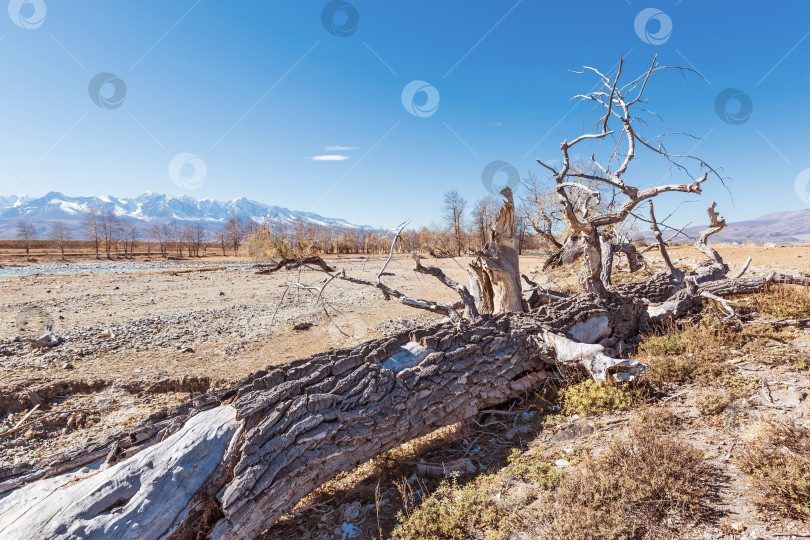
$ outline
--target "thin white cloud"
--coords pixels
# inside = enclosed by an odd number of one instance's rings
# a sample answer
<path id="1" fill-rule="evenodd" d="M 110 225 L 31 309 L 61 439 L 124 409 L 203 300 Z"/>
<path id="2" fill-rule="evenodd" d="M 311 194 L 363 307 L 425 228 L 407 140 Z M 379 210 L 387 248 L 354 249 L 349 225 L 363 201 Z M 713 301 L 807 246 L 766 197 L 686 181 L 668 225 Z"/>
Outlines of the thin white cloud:
<path id="1" fill-rule="evenodd" d="M 323 149 L 330 152 L 335 151 L 345 151 L 356 150 L 360 149 L 358 147 L 336 146 L 324 146 Z"/>
<path id="2" fill-rule="evenodd" d="M 350 156 L 340 155 L 318 155 L 311 158 L 312 161 L 342 161 L 350 159 Z"/>

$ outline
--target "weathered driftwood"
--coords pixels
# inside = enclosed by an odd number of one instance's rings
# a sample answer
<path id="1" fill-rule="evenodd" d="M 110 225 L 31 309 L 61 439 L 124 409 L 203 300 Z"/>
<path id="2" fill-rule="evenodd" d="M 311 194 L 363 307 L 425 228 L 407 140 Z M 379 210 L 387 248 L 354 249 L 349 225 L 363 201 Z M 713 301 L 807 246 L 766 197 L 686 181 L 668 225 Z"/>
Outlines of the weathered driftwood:
<path id="1" fill-rule="evenodd" d="M 34 348 L 47 348 L 54 347 L 61 344 L 62 342 L 61 338 L 56 335 L 52 332 L 52 328 L 48 326 L 45 333 L 37 339 L 23 338 L 22 340 L 30 344 Z"/>
<path id="2" fill-rule="evenodd" d="M 680 285 L 684 279 L 684 272 L 676 267 L 673 264 L 668 254 L 667 246 L 657 222 L 654 211 L 654 204 L 652 200 L 649 200 L 649 206 L 651 229 L 653 230 L 655 238 L 658 244 L 659 250 L 665 265 L 675 281 Z"/>
<path id="3" fill-rule="evenodd" d="M 636 272 L 642 268 L 643 260 L 634 245 L 628 242 L 619 242 L 612 238 L 604 236 L 600 236 L 600 244 L 602 264 L 601 279 L 604 284 L 609 287 L 612 286 L 612 274 L 614 263 L 614 254 L 619 253 L 623 253 L 627 257 L 630 273 Z"/>
<path id="4" fill-rule="evenodd" d="M 641 372 L 639 364 L 610 358 L 601 345 L 582 350 L 532 314 L 506 314 L 479 320 L 460 330 L 450 323 L 366 343 L 355 348 L 328 352 L 244 379 L 235 389 L 199 397 L 195 402 L 157 415 L 141 426 L 100 443 L 35 465 L 0 469 L 0 537 L 9 538 L 52 537 L 101 538 L 188 537 L 199 532 L 218 538 L 252 537 L 269 526 L 304 496 L 332 477 L 403 442 L 477 415 L 477 411 L 521 395 L 548 378 L 557 361 L 570 365 L 584 364 L 597 377 L 619 372 L 624 380 Z"/>
<path id="5" fill-rule="evenodd" d="M 573 264 L 583 253 L 583 245 L 576 236 L 568 236 L 561 245 L 557 246 L 556 251 L 547 257 L 542 268 L 544 270 L 551 268 L 569 265 Z"/>

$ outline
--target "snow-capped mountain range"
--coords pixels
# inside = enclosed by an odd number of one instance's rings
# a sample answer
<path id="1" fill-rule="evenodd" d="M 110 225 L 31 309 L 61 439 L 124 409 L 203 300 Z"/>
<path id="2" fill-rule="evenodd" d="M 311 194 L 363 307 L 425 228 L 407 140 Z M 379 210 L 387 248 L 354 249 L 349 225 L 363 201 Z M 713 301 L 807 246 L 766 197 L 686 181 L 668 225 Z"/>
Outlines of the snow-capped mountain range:
<path id="1" fill-rule="evenodd" d="M 40 197 L 31 197 L 24 195 L 0 196 L 0 238 L 14 238 L 17 221 L 22 217 L 41 229 L 60 219 L 72 228 L 78 228 L 85 213 L 91 208 L 104 213 L 111 211 L 121 218 L 148 223 L 164 223 L 176 221 L 182 223 L 200 223 L 210 230 L 220 229 L 231 216 L 258 222 L 283 223 L 302 221 L 307 224 L 348 229 L 371 229 L 343 219 L 324 217 L 314 213 L 291 210 L 281 207 L 264 204 L 241 197 L 225 202 L 208 199 L 198 199 L 188 196 L 176 196 L 147 192 L 135 198 L 121 198 L 110 196 L 71 197 L 58 192 L 52 192 Z"/>

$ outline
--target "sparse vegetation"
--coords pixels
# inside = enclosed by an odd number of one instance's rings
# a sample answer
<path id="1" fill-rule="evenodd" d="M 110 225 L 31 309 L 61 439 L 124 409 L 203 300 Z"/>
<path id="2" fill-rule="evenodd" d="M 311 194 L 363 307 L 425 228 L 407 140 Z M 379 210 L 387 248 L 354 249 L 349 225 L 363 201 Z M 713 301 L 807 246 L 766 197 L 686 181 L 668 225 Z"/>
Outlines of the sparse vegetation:
<path id="1" fill-rule="evenodd" d="M 499 525 L 507 516 L 506 510 L 495 503 L 489 494 L 489 490 L 493 477 L 488 474 L 466 484 L 461 484 L 455 477 L 448 481 L 442 482 L 436 490 L 422 502 L 420 506 L 408 514 L 399 513 L 401 524 L 392 531 L 392 538 L 399 540 L 459 540 L 471 537 L 475 534 L 481 534 L 481 538 L 492 540 L 503 538 L 498 532 Z"/>
<path id="2" fill-rule="evenodd" d="M 786 365 L 805 370 L 806 356 L 785 343 L 794 336 L 790 328 L 781 328 L 766 324 L 756 324 L 739 327 L 713 317 L 704 317 L 696 324 L 668 325 L 664 328 L 645 336 L 639 348 L 638 359 L 648 366 L 646 380 L 655 385 L 670 383 L 680 384 L 693 382 L 712 384 L 718 382 L 727 387 L 752 386 L 754 381 L 742 381 L 734 375 L 736 371 L 729 362 L 733 357 L 745 354 L 756 355 L 757 359 L 772 365 Z M 776 348 L 767 346 L 777 344 Z"/>
<path id="3" fill-rule="evenodd" d="M 393 537 L 402 540 L 422 539 L 499 538 L 507 531 L 514 532 L 514 515 L 531 504 L 533 513 L 522 514 L 518 527 L 541 533 L 542 538 L 586 539 L 641 538 L 652 530 L 662 530 L 664 517 L 676 514 L 681 519 L 694 518 L 703 511 L 703 500 L 708 496 L 706 486 L 711 473 L 700 452 L 650 426 L 635 426 L 627 436 L 612 443 L 599 455 L 585 454 L 568 469 L 559 469 L 549 462 L 553 457 L 544 450 L 534 450 L 524 454 L 514 451 L 507 466 L 496 475 L 485 475 L 462 486 L 456 479 L 444 483 L 408 515 L 403 514 Z M 507 513 L 498 502 L 504 478 L 515 477 L 530 484 L 538 493 L 523 498 L 521 508 L 512 508 Z"/>
<path id="4" fill-rule="evenodd" d="M 804 288 L 788 285 L 773 285 L 763 292 L 755 294 L 752 299 L 752 306 L 761 316 L 771 318 L 786 318 L 797 319 L 810 317 L 810 296 Z"/>
<path id="5" fill-rule="evenodd" d="M 640 538 L 650 531 L 663 529 L 662 519 L 672 511 L 684 518 L 697 516 L 703 507 L 702 501 L 707 497 L 706 485 L 710 472 L 699 451 L 651 428 L 640 427 L 631 430 L 628 437 L 615 441 L 601 455 L 584 457 L 581 466 L 568 473 L 550 499 L 548 508 L 552 517 L 548 526 L 548 538 L 573 539 L 608 538 Z"/>
<path id="6" fill-rule="evenodd" d="M 678 425 L 679 419 L 670 408 L 660 405 L 654 405 L 650 406 L 644 406 L 634 413 L 631 418 L 631 425 L 634 429 L 641 430 L 654 430 L 662 432 L 670 432 Z"/>
<path id="7" fill-rule="evenodd" d="M 722 391 L 718 392 L 710 392 L 701 396 L 697 399 L 695 404 L 698 410 L 703 416 L 712 417 L 720 415 L 733 401 L 732 396 L 727 392 Z"/>
<path id="8" fill-rule="evenodd" d="M 536 448 L 526 453 L 522 453 L 519 449 L 513 448 L 509 457 L 507 466 L 500 471 L 502 476 L 513 476 L 525 482 L 531 482 L 546 490 L 552 489 L 556 487 L 563 475 L 562 470 L 552 464 L 554 460 L 548 451 L 540 448 Z"/>
<path id="9" fill-rule="evenodd" d="M 598 415 L 608 413 L 617 410 L 628 410 L 633 403 L 633 394 L 629 384 L 609 381 L 605 382 L 598 382 L 590 379 L 562 388 L 559 392 L 562 402 L 562 410 L 564 414 L 569 415 L 577 414 L 584 415 Z"/>
<path id="10" fill-rule="evenodd" d="M 804 518 L 810 517 L 810 434 L 807 429 L 797 427 L 766 417 L 760 423 L 755 437 L 747 443 L 741 461 L 741 466 L 759 492 L 757 503 L 763 509 L 775 510 L 786 516 Z"/>
<path id="11" fill-rule="evenodd" d="M 642 362 L 648 365 L 647 380 L 653 384 L 672 383 L 679 384 L 696 381 L 713 381 L 731 368 L 723 364 L 730 354 L 730 349 L 734 347 L 735 334 L 728 325 L 718 325 L 708 321 L 702 321 L 698 324 L 671 324 L 653 334 L 647 335 L 639 348 L 644 354 Z"/>

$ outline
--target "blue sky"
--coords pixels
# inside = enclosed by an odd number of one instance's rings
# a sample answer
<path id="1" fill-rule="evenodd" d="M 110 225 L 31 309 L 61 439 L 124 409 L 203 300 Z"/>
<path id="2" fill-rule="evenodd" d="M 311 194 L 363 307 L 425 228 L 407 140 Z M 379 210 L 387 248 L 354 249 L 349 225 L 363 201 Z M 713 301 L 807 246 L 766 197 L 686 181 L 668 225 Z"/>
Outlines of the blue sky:
<path id="1" fill-rule="evenodd" d="M 410 217 L 417 226 L 437 221 L 443 193 L 454 188 L 471 201 L 486 195 L 480 176 L 486 164 L 499 159 L 525 173 L 545 174 L 534 159 L 558 159 L 560 141 L 581 135 L 587 106 L 569 102 L 570 96 L 593 89 L 594 77 L 570 72 L 585 64 L 609 71 L 624 54 L 627 74 L 641 73 L 657 53 L 661 63 L 695 67 L 707 80 L 664 73 L 649 87 L 650 107 L 663 117 L 651 119 L 647 134 L 685 130 L 705 140 L 671 140 L 670 150 L 694 151 L 729 177 L 734 201 L 716 179 L 706 183 L 702 198 L 668 195 L 659 202 L 660 214 L 683 200 L 696 200 L 680 209 L 677 221 L 705 222 L 705 206 L 714 198 L 729 222 L 809 205 L 795 190 L 795 179 L 810 167 L 810 5 L 802 0 L 782 3 L 677 0 L 648 3 L 621 0 L 592 2 L 504 1 L 354 1 L 332 18 L 336 34 L 347 24 L 346 13 L 355 10 L 360 22 L 343 37 L 329 32 L 322 22 L 326 1 L 99 1 L 11 0 L 8 17 L 0 17 L 1 112 L 0 193 L 41 195 L 54 189 L 68 194 L 133 196 L 148 190 L 228 200 L 239 196 L 377 226 L 392 226 Z M 754 105 L 749 119 L 737 125 L 723 121 L 714 109 L 717 95 L 730 87 L 742 91 Z M 414 79 L 432 84 L 438 107 L 418 117 L 402 106 L 402 90 Z M 645 186 L 671 180 L 665 164 L 645 154 L 634 163 L 625 180 Z M 638 13 L 652 6 L 671 22 L 671 32 L 654 45 L 633 27 Z M 124 82 L 125 92 L 106 83 L 91 100 L 90 83 L 101 72 Z M 654 19 L 644 29 L 654 37 L 662 33 Z M 322 155 L 341 155 L 348 159 L 312 160 Z M 181 168 L 191 154 L 200 158 Z"/>

